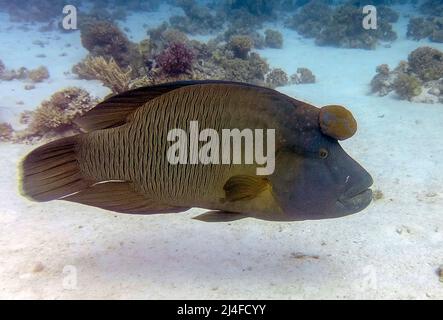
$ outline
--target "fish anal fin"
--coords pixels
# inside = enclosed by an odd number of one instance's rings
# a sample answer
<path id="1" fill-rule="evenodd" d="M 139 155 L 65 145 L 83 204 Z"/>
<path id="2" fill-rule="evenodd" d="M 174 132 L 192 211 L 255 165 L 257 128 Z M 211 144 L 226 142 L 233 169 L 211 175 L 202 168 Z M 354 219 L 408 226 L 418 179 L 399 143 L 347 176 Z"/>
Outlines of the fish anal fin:
<path id="1" fill-rule="evenodd" d="M 184 207 L 176 207 L 162 204 L 154 200 L 148 198 L 142 194 L 134 190 L 131 182 L 102 182 L 94 185 L 80 192 L 65 197 L 61 200 L 69 201 L 83 204 L 121 213 L 136 214 L 170 213 L 184 211 L 188 209 Z"/>
<path id="2" fill-rule="evenodd" d="M 266 190 L 271 188 L 270 181 L 266 178 L 258 176 L 244 175 L 237 175 L 228 179 L 223 188 L 225 192 L 225 200 L 229 201 L 250 200 L 255 198 L 261 193 Z"/>
<path id="3" fill-rule="evenodd" d="M 192 219 L 201 221 L 206 222 L 227 222 L 239 220 L 248 217 L 246 215 L 239 213 L 225 211 L 221 211 L 213 210 L 214 211 L 209 211 L 197 216 L 192 218 Z"/>

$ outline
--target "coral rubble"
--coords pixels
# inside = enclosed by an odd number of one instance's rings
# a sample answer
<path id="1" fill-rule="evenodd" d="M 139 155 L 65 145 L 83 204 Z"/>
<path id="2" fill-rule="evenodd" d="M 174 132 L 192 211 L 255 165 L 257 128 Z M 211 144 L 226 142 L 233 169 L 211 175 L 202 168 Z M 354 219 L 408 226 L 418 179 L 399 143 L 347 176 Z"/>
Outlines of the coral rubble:
<path id="1" fill-rule="evenodd" d="M 443 102 L 443 52 L 431 47 L 419 47 L 408 55 L 408 61 L 401 61 L 395 69 L 391 71 L 386 64 L 378 66 L 376 70 L 377 73 L 371 81 L 371 91 L 381 96 L 386 95 L 394 91 L 400 99 L 406 99 L 415 102 L 433 103 L 438 102 Z"/>
<path id="2" fill-rule="evenodd" d="M 281 69 L 279 68 L 274 68 L 276 69 L 272 69 L 266 77 L 266 82 L 269 86 L 273 87 L 277 87 L 284 86 L 288 84 L 288 77 L 286 73 Z"/>
<path id="3" fill-rule="evenodd" d="M 292 84 L 299 84 L 314 83 L 316 82 L 316 78 L 315 76 L 310 69 L 302 67 L 297 69 L 297 72 L 291 75 L 290 80 Z"/>

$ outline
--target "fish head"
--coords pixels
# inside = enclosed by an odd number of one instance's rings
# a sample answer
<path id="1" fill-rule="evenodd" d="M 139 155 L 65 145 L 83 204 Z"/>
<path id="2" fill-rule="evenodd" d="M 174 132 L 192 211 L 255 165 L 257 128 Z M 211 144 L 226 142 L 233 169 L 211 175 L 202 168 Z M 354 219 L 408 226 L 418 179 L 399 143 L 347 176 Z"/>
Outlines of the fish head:
<path id="1" fill-rule="evenodd" d="M 316 118 L 304 119 L 303 124 L 306 125 L 303 135 L 297 129 L 298 135 L 294 135 L 294 142 L 276 154 L 276 166 L 275 171 L 271 178 L 274 195 L 288 220 L 298 220 L 332 218 L 340 217 L 361 211 L 369 205 L 372 199 L 372 192 L 369 188 L 373 182 L 371 175 L 356 161 L 348 155 L 339 143 L 338 139 L 343 140 L 354 134 L 356 130 L 356 124 L 343 121 L 343 125 L 349 127 L 344 129 L 341 125 L 329 122 L 335 116 L 328 114 L 328 119 L 321 119 L 326 116 L 318 111 Z M 339 107 L 338 121 L 342 121 L 344 116 L 353 118 L 349 111 L 345 112 Z M 326 112 L 337 111 L 335 107 L 320 111 Z M 307 120 L 311 121 L 308 125 Z"/>

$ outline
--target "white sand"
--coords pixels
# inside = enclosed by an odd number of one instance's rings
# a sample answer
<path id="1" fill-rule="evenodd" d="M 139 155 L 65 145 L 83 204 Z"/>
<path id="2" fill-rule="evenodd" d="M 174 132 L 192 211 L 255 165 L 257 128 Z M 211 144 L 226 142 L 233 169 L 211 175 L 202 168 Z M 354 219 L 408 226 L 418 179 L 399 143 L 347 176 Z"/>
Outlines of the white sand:
<path id="1" fill-rule="evenodd" d="M 246 219 L 228 223 L 204 223 L 190 218 L 206 210 L 193 209 L 183 214 L 141 216 L 123 215 L 85 206 L 62 202 L 32 203 L 17 194 L 16 167 L 20 158 L 33 148 L 25 145 L 0 144 L 2 174 L 0 179 L 0 298 L 197 298 L 289 298 L 293 299 L 356 298 L 410 298 L 443 299 L 443 283 L 439 282 L 436 270 L 443 262 L 443 157 L 442 137 L 443 105 L 413 104 L 390 96 L 382 98 L 368 95 L 368 84 L 378 64 L 388 63 L 392 68 L 412 50 L 429 42 L 415 42 L 404 38 L 405 19 L 395 26 L 402 32 L 390 49 L 381 47 L 374 51 L 337 49 L 315 46 L 311 40 L 301 39 L 294 31 L 284 30 L 285 42 L 283 50 L 271 49 L 259 51 L 275 67 L 282 67 L 289 73 L 295 72 L 297 67 L 309 67 L 318 78 L 317 84 L 282 87 L 283 92 L 319 105 L 341 103 L 352 110 L 359 123 L 359 133 L 343 144 L 345 149 L 371 173 L 375 181 L 374 188 L 383 191 L 384 198 L 373 203 L 363 212 L 339 219 L 288 223 L 280 223 Z M 66 34 L 13 31 L 4 32 L 8 23 L 5 16 L 0 15 L 2 43 L 0 57 L 8 67 L 35 67 L 41 64 L 48 66 L 52 78 L 30 91 L 23 90 L 24 82 L 0 82 L 1 121 L 15 119 L 22 110 L 35 108 L 38 103 L 60 88 L 71 85 L 80 86 L 101 97 L 108 92 L 96 81 L 81 81 L 62 74 L 87 53 L 80 45 L 79 33 Z M 150 14 L 149 24 L 154 25 L 167 15 L 168 7 L 162 7 L 160 15 Z M 143 36 L 141 31 L 135 31 L 139 18 L 127 22 L 136 40 Z M 38 39 L 48 40 L 49 44 L 43 49 L 31 44 Z M 37 53 L 45 53 L 48 58 L 34 58 Z M 23 100 L 24 106 L 15 106 L 17 100 Z M 60 52 L 67 52 L 69 56 L 59 57 Z M 71 48 L 64 48 L 65 43 L 72 43 Z M 442 51 L 443 45 L 432 43 Z"/>

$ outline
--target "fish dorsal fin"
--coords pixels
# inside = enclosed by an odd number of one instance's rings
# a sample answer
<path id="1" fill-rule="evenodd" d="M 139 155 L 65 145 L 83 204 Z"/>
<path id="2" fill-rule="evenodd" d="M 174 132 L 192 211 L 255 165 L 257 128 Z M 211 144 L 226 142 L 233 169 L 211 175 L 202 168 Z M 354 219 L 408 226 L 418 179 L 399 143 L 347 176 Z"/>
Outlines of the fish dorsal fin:
<path id="1" fill-rule="evenodd" d="M 180 81 L 156 85 L 143 87 L 131 90 L 118 94 L 107 99 L 97 105 L 81 117 L 75 120 L 75 123 L 81 128 L 87 132 L 115 127 L 125 124 L 129 115 L 149 101 L 166 93 L 179 88 L 192 85 L 211 84 L 217 83 L 222 84 L 230 84 L 247 85 L 245 84 L 226 81 L 208 80 L 195 81 Z"/>
<path id="2" fill-rule="evenodd" d="M 150 199 L 135 190 L 130 182 L 104 182 L 92 186 L 72 195 L 62 198 L 64 200 L 97 207 L 116 212 L 134 214 L 168 213 L 185 211 L 190 208 L 177 207 L 163 204 L 153 199 Z"/>

